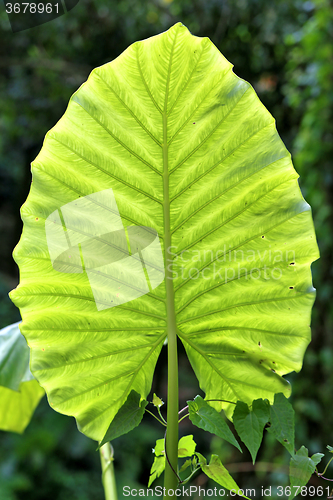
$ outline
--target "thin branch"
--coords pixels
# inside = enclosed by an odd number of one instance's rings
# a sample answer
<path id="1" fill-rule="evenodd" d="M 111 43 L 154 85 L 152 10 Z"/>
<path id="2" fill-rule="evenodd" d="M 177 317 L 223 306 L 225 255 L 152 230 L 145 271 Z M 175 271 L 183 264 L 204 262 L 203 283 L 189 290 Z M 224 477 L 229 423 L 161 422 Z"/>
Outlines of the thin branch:
<path id="1" fill-rule="evenodd" d="M 323 476 L 322 474 L 318 473 L 317 472 L 318 477 L 322 478 L 323 479 L 328 481 L 332 481 L 333 483 L 333 479 L 330 479 Z"/>
<path id="2" fill-rule="evenodd" d="M 185 407 L 178 412 L 178 416 L 179 415 L 184 411 L 189 408 L 188 407 L 187 405 L 186 407 Z"/>
<path id="3" fill-rule="evenodd" d="M 327 464 L 324 470 L 321 474 L 319 473 L 318 472 L 316 468 L 316 471 L 318 476 L 321 476 L 326 473 L 328 467 L 332 461 L 333 459 L 333 457 L 332 457 Z"/>
<path id="4" fill-rule="evenodd" d="M 161 418 L 165 425 L 167 425 L 167 421 L 166 421 L 161 413 L 160 408 L 161 407 L 157 407 L 158 412 Z"/>
<path id="5" fill-rule="evenodd" d="M 160 423 L 164 426 L 167 426 L 165 425 L 167 424 L 162 421 L 155 415 L 147 409 L 145 407 L 145 411 L 147 412 L 155 418 Z"/>
<path id="6" fill-rule="evenodd" d="M 215 399 L 211 399 L 209 400 L 205 400 L 203 401 L 210 402 L 223 402 L 232 404 L 236 405 L 237 403 L 231 401 L 225 400 Z M 188 406 L 186 406 L 178 412 L 179 415 L 184 411 L 188 409 Z"/>

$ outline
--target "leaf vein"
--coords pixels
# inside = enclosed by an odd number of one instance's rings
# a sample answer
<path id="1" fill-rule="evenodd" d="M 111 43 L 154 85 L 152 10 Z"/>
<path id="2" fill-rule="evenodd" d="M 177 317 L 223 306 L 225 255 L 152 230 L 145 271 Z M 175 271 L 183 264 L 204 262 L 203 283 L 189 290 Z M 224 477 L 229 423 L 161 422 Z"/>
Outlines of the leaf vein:
<path id="1" fill-rule="evenodd" d="M 130 148 L 114 134 L 102 123 L 95 117 L 80 103 L 74 100 L 73 102 L 74 102 L 79 106 L 97 123 L 119 144 L 127 151 L 134 156 L 140 161 L 147 166 L 153 171 L 161 176 L 162 176 L 162 173 L 137 153 Z"/>
<path id="2" fill-rule="evenodd" d="M 208 139 L 212 136 L 219 127 L 236 107 L 250 88 L 251 87 L 248 87 L 237 102 L 235 104 L 229 111 L 217 124 L 202 141 L 199 145 L 192 150 L 185 158 L 172 169 L 170 171 L 170 175 L 173 173 L 190 158 L 194 153 L 200 149 L 202 145 L 206 143 Z M 181 126 L 182 129 L 191 118 L 191 115 L 184 123 L 182 127 Z M 239 145 L 241 146 L 243 143 Z M 252 137 L 251 135 L 250 138 Z"/>
<path id="3" fill-rule="evenodd" d="M 146 192 L 136 187 L 125 181 L 121 178 L 113 174 L 99 166 L 79 153 L 68 145 L 64 143 L 54 136 L 49 136 L 57 142 L 65 147 L 71 151 L 79 157 L 98 170 L 104 173 L 110 177 L 116 180 L 120 183 L 125 185 L 130 188 L 148 197 L 157 203 L 163 206 L 163 202 Z M 42 171 L 46 173 L 57 180 L 62 184 L 67 186 L 75 192 L 82 194 L 79 190 L 65 183 L 65 182 L 54 176 L 47 171 L 41 168 L 34 165 L 34 168 L 38 168 Z M 122 215 L 122 217 L 135 223 L 136 222 L 131 219 Z"/>
<path id="4" fill-rule="evenodd" d="M 278 302 L 286 300 L 293 300 L 302 296 L 306 295 L 310 292 L 298 292 L 292 296 L 287 297 L 283 297 L 277 298 L 277 297 L 270 299 L 266 299 L 258 301 L 247 302 L 233 305 L 226 308 L 220 309 L 205 313 L 206 314 L 196 316 L 182 321 L 178 322 L 179 325 L 187 322 L 192 321 L 214 314 L 236 308 L 244 307 L 271 302 Z"/>
<path id="5" fill-rule="evenodd" d="M 134 113 L 121 98 L 110 85 L 96 72 L 96 74 L 104 83 L 113 93 L 117 98 L 119 101 L 126 109 L 129 113 L 142 128 L 154 141 L 155 143 L 161 147 L 162 147 L 162 145 L 160 141 L 150 132 Z"/>
<path id="6" fill-rule="evenodd" d="M 305 212 L 299 212 L 290 217 L 289 217 L 283 220 L 277 224 L 271 227 L 264 231 L 265 233 L 266 234 L 272 230 L 286 222 L 303 213 Z M 248 243 L 258 237 L 263 233 L 261 232 L 259 233 L 258 233 L 252 237 L 242 242 L 238 245 L 229 250 L 229 251 L 233 251 L 239 248 L 240 248 L 247 243 Z M 185 251 L 186 251 L 209 234 L 212 232 L 207 233 L 204 237 L 199 239 L 191 245 L 190 245 L 177 254 L 174 255 L 178 255 Z M 189 278 L 186 280 L 177 287 L 176 286 L 175 291 L 177 291 L 187 283 L 191 278 Z M 222 256 L 218 256 L 209 263 L 211 264 L 219 258 Z M 200 273 L 206 266 L 206 264 L 200 268 L 199 271 Z"/>
<path id="7" fill-rule="evenodd" d="M 138 51 L 140 45 L 136 44 L 136 57 L 138 68 L 141 78 L 146 90 L 148 95 L 158 111 L 162 114 L 163 113 L 161 109 L 155 100 L 144 78 L 140 63 Z"/>
<path id="8" fill-rule="evenodd" d="M 269 167 L 286 157 L 282 157 L 264 166 L 248 175 L 242 179 L 231 185 L 223 191 L 214 197 L 210 199 L 205 203 L 184 219 L 172 230 L 172 234 L 176 232 L 179 228 L 191 218 L 211 203 L 217 199 L 225 195 L 229 191 L 238 186 L 243 182 L 264 169 Z M 206 175 L 206 171 L 203 175 L 198 178 L 188 186 L 188 188 L 192 187 L 195 183 L 199 181 L 202 177 Z M 211 170 L 224 161 L 224 158 L 222 161 L 215 165 L 209 170 Z M 171 200 L 173 201 L 180 195 L 178 195 Z M 282 183 L 277 186 L 274 187 L 279 187 Z M 287 182 L 286 180 L 282 182 Z M 185 193 L 183 191 L 181 194 Z"/>

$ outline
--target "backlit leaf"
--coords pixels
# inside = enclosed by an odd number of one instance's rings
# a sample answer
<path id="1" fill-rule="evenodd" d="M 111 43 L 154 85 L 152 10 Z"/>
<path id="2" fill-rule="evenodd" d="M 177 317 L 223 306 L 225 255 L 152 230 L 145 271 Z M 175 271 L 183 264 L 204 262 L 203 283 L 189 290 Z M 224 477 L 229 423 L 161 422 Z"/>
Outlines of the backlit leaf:
<path id="1" fill-rule="evenodd" d="M 234 496 L 236 496 L 235 493 L 242 497 L 247 498 L 230 475 L 226 468 L 222 465 L 221 461 L 217 455 L 212 455 L 209 465 L 201 465 L 202 470 L 208 477 L 212 479 L 225 488 L 233 491 Z"/>
<path id="2" fill-rule="evenodd" d="M 19 329 L 19 323 L 15 323 L 0 330 L 0 430 L 22 433 L 30 421 L 37 405 L 44 394 L 44 390 L 39 385 L 31 373 L 29 367 L 29 348 Z"/>
<path id="3" fill-rule="evenodd" d="M 14 256 L 20 267 L 20 286 L 10 295 L 23 314 L 22 331 L 31 347 L 31 371 L 48 393 L 51 406 L 61 413 L 75 416 L 83 433 L 100 441 L 133 389 L 145 400 L 151 388 L 154 369 L 172 320 L 207 399 L 251 402 L 259 397 L 273 402 L 274 393 L 290 394 L 289 384 L 281 375 L 301 368 L 303 355 L 310 339 L 310 312 L 315 293 L 311 281 L 310 263 L 319 257 L 309 206 L 302 197 L 290 156 L 277 133 L 274 119 L 260 102 L 252 87 L 233 73 L 231 66 L 209 39 L 192 36 L 180 22 L 163 34 L 133 44 L 114 61 L 95 69 L 71 99 L 63 117 L 47 134 L 41 151 L 32 165 L 33 180 L 29 197 L 22 209 L 24 231 Z M 211 404 L 231 417 L 235 405 L 216 401 Z"/>
<path id="4" fill-rule="evenodd" d="M 36 380 L 29 380 L 31 381 L 22 382 L 19 387 L 19 391 L 14 391 L 5 387 L 0 387 L 0 430 L 22 433 L 30 422 L 33 414 L 40 400 L 44 394 L 44 390 L 41 388 Z"/>
<path id="5" fill-rule="evenodd" d="M 156 407 L 162 407 L 160 406 L 164 405 L 164 403 L 161 398 L 159 398 L 154 392 L 152 404 Z"/>

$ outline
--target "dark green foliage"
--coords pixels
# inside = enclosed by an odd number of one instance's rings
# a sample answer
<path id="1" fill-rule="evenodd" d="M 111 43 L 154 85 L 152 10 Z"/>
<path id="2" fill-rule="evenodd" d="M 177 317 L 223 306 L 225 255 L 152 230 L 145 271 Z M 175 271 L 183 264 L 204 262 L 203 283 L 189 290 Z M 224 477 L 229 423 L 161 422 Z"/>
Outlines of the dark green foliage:
<path id="1" fill-rule="evenodd" d="M 289 452 L 293 456 L 295 452 L 294 449 L 295 432 L 294 415 L 294 411 L 291 405 L 282 393 L 274 395 L 274 405 L 270 407 L 270 420 L 271 426 L 268 430 Z"/>
<path id="2" fill-rule="evenodd" d="M 200 428 L 220 437 L 233 445 L 241 451 L 241 449 L 237 441 L 230 430 L 221 413 L 219 413 L 206 402 L 199 395 L 192 401 L 188 401 L 189 411 L 189 418 L 193 424 Z"/>
<path id="3" fill-rule="evenodd" d="M 251 453 L 252 459 L 254 464 L 260 446 L 262 441 L 264 427 L 270 419 L 270 409 L 268 401 L 264 401 L 260 399 L 253 401 L 251 411 L 246 403 L 238 401 L 233 416 L 233 423 L 238 434 Z"/>
<path id="4" fill-rule="evenodd" d="M 140 395 L 136 391 L 132 390 L 123 406 L 119 410 L 112 422 L 99 446 L 100 447 L 104 444 L 117 438 L 127 433 L 139 425 L 143 417 L 148 401 L 140 401 Z"/>

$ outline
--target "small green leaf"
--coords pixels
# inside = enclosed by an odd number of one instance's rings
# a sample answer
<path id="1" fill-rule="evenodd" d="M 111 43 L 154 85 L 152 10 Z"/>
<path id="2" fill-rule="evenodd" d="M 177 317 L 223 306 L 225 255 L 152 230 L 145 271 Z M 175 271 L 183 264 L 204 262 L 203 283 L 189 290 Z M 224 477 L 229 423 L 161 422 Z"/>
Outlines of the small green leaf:
<path id="1" fill-rule="evenodd" d="M 158 407 L 158 408 L 162 406 L 163 404 L 164 406 L 164 403 L 154 392 L 152 404 L 156 407 Z"/>
<path id="2" fill-rule="evenodd" d="M 198 464 L 201 465 L 199 466 L 206 465 L 207 461 L 205 457 L 199 453 L 197 451 L 195 455 L 198 460 Z"/>
<path id="3" fill-rule="evenodd" d="M 149 480 L 148 485 L 148 487 L 150 487 L 154 480 L 160 476 L 164 470 L 165 468 L 165 457 L 163 456 L 155 456 L 153 464 L 151 468 Z"/>
<path id="4" fill-rule="evenodd" d="M 324 454 L 320 453 L 316 453 L 311 456 L 311 459 L 315 464 L 316 467 L 321 461 L 321 460 L 324 456 Z"/>
<path id="5" fill-rule="evenodd" d="M 156 441 L 155 449 L 154 447 L 153 452 L 156 456 L 160 456 L 164 454 L 164 445 L 165 441 L 164 439 L 160 439 Z"/>
<path id="6" fill-rule="evenodd" d="M 149 402 L 144 400 L 140 402 L 141 397 L 136 391 L 132 390 L 123 406 L 119 410 L 110 425 L 104 437 L 99 446 L 100 447 L 107 442 L 127 433 L 136 427 L 141 421 L 145 412 L 145 408 L 148 403 Z"/>
<path id="7" fill-rule="evenodd" d="M 256 400 L 252 402 L 252 412 L 246 403 L 238 401 L 233 415 L 233 422 L 236 430 L 239 436 L 250 452 L 252 457 L 253 463 L 255 463 L 256 456 L 262 441 L 264 427 L 269 420 L 270 414 L 268 401 L 264 401 L 261 399 Z"/>
<path id="8" fill-rule="evenodd" d="M 196 444 L 193 439 L 193 435 L 187 435 L 189 436 L 184 436 L 179 440 L 178 449 L 178 457 L 181 458 L 188 457 L 192 456 L 195 452 Z"/>
<path id="9" fill-rule="evenodd" d="M 232 444 L 242 452 L 242 451 L 238 443 L 221 414 L 213 408 L 200 396 L 196 396 L 194 401 L 188 401 L 189 411 L 189 417 L 193 424 L 200 428 L 218 436 Z"/>
<path id="10" fill-rule="evenodd" d="M 190 466 L 191 466 L 192 462 L 192 460 L 191 459 L 187 459 L 183 464 L 180 469 L 179 472 L 180 473 L 184 471 Z"/>
<path id="11" fill-rule="evenodd" d="M 155 458 L 150 472 L 150 476 L 148 486 L 149 487 L 156 478 L 159 477 L 164 470 L 165 466 L 165 439 L 160 439 L 156 441 L 155 449 L 154 447 L 153 452 L 155 454 Z M 196 444 L 193 439 L 193 435 L 187 435 L 189 436 L 184 436 L 179 440 L 178 447 L 178 457 L 180 458 L 191 457 L 195 452 Z M 182 465 L 184 466 L 187 461 Z M 186 470 L 182 468 L 181 470 Z"/>
<path id="12" fill-rule="evenodd" d="M 327 445 L 327 449 L 328 449 L 330 453 L 333 453 L 333 447 L 332 447 L 329 445 Z"/>
<path id="13" fill-rule="evenodd" d="M 290 477 L 291 495 L 288 500 L 292 500 L 297 493 L 297 489 L 295 487 L 300 487 L 305 486 L 308 482 L 312 474 L 314 473 L 316 466 L 324 455 L 319 453 L 315 454 L 310 459 L 308 456 L 308 450 L 303 445 L 290 460 Z"/>
<path id="14" fill-rule="evenodd" d="M 295 454 L 294 447 L 294 436 L 295 432 L 294 425 L 294 411 L 291 405 L 283 394 L 281 393 L 275 395 L 274 400 L 274 405 L 270 406 L 270 417 L 271 427 L 267 428 L 269 432 L 274 435 L 277 440 L 287 449 L 292 456 Z"/>
<path id="15" fill-rule="evenodd" d="M 212 455 L 209 465 L 201 465 L 202 470 L 208 477 L 212 479 L 225 488 L 231 491 L 235 492 L 240 496 L 247 498 L 243 494 L 242 490 L 238 486 L 229 473 L 222 464 L 218 456 L 216 455 Z"/>

